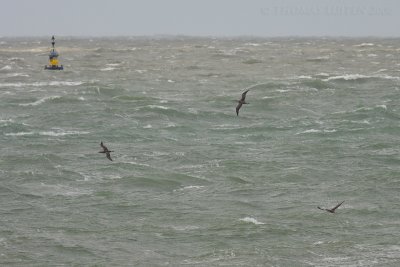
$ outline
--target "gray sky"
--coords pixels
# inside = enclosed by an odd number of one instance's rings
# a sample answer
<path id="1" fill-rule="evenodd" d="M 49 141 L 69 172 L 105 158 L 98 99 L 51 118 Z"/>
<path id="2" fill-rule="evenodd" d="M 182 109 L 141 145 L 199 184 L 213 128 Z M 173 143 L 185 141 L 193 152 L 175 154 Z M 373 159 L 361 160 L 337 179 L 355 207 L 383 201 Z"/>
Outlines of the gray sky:
<path id="1" fill-rule="evenodd" d="M 162 34 L 175 35 L 214 36 L 240 36 L 244 35 L 265 36 L 377 36 L 400 37 L 400 0 L 196 0 L 61 0 L 0 0 L 0 36 L 47 36 L 51 35 L 78 36 L 155 35 Z"/>

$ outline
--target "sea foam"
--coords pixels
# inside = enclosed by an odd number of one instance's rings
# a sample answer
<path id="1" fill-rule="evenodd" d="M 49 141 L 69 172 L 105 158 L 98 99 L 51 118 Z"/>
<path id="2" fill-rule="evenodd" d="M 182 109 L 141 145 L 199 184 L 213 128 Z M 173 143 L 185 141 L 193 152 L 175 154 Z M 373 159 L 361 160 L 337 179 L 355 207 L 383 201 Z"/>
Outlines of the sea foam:
<path id="1" fill-rule="evenodd" d="M 262 225 L 266 223 L 260 222 L 254 218 L 250 217 L 246 217 L 244 218 L 239 219 L 239 221 L 250 223 L 252 223 L 256 225 Z"/>

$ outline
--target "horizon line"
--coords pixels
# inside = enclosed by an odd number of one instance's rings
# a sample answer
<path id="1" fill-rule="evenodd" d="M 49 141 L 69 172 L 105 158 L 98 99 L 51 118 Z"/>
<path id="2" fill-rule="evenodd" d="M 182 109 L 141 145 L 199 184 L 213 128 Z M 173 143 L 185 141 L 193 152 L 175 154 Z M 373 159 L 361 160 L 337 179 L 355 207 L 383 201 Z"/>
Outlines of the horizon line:
<path id="1" fill-rule="evenodd" d="M 46 38 L 50 36 L 55 36 L 73 38 L 134 38 L 218 38 L 223 39 L 234 38 L 256 38 L 260 39 L 277 38 L 336 38 L 357 39 L 355 38 L 364 39 L 370 38 L 383 39 L 396 39 L 400 38 L 400 36 L 370 35 L 361 35 L 357 36 L 345 35 L 268 35 L 254 35 L 250 34 L 242 35 L 202 35 L 180 34 L 157 34 L 135 35 L 124 34 L 100 35 L 84 35 L 54 34 L 50 34 L 48 35 L 0 35 L 0 38 Z"/>

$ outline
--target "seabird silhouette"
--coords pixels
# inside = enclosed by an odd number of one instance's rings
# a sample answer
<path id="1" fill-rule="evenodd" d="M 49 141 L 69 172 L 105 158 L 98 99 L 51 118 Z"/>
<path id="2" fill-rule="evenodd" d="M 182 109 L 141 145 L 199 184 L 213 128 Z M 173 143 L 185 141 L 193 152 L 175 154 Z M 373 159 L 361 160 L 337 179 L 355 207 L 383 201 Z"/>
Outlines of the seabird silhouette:
<path id="1" fill-rule="evenodd" d="M 318 206 L 317 208 L 321 210 L 323 210 L 331 213 L 335 213 L 335 210 L 345 202 L 343 200 L 341 203 L 337 204 L 334 208 L 330 209 L 324 209 Z"/>
<path id="2" fill-rule="evenodd" d="M 104 145 L 102 141 L 101 141 L 100 145 L 103 149 L 103 151 L 99 151 L 99 153 L 105 153 L 107 158 L 111 161 L 113 161 L 111 158 L 111 157 L 110 153 L 115 151 L 112 151 L 108 150 L 108 148 Z"/>
<path id="3" fill-rule="evenodd" d="M 246 91 L 242 93 L 242 95 L 241 99 L 237 101 L 238 103 L 237 107 L 236 108 L 237 117 L 239 115 L 239 111 L 243 104 L 250 104 L 246 102 L 245 101 L 246 95 L 249 90 L 249 89 L 247 90 Z"/>

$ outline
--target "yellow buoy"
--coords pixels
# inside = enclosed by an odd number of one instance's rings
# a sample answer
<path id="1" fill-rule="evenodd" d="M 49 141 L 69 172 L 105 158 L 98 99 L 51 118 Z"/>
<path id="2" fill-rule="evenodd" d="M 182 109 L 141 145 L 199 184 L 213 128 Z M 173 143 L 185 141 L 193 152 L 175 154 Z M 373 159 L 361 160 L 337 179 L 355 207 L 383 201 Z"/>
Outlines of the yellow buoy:
<path id="1" fill-rule="evenodd" d="M 46 64 L 45 69 L 50 70 L 63 70 L 63 65 L 59 65 L 58 57 L 59 55 L 57 51 L 55 49 L 55 38 L 56 37 L 52 36 L 52 48 L 49 55 L 49 65 L 47 65 Z"/>

